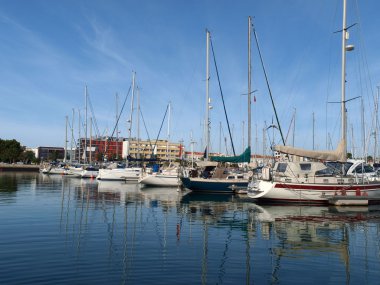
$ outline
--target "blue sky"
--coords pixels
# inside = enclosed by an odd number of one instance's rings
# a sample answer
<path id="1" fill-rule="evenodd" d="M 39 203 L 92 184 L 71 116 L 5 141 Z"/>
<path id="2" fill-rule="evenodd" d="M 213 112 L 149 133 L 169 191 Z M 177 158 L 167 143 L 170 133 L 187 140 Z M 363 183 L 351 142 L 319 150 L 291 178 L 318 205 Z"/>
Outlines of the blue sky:
<path id="1" fill-rule="evenodd" d="M 0 138 L 17 140 L 28 147 L 45 146 L 63 146 L 65 138 L 65 115 L 72 119 L 72 109 L 75 109 L 75 136 L 78 137 L 78 109 L 84 116 L 84 90 L 86 84 L 101 135 L 111 133 L 115 123 L 115 93 L 119 94 L 119 109 L 132 82 L 132 71 L 136 71 L 136 82 L 140 89 L 140 105 L 151 139 L 156 138 L 168 101 L 172 106 L 170 138 L 174 141 L 184 140 L 188 150 L 191 133 L 196 142 L 195 149 L 203 149 L 202 139 L 205 102 L 205 82 L 206 28 L 210 30 L 236 149 L 239 153 L 247 142 L 247 131 L 242 131 L 243 124 L 247 127 L 247 96 L 241 95 L 247 92 L 247 37 L 248 15 L 253 17 L 272 91 L 285 137 L 288 132 L 294 109 L 296 113 L 295 145 L 312 149 L 312 113 L 315 113 L 315 148 L 326 149 L 326 137 L 330 136 L 334 148 L 340 136 L 340 106 L 326 102 L 340 100 L 341 35 L 333 32 L 341 29 L 342 0 L 305 0 L 219 1 L 215 0 L 199 1 L 164 0 L 156 1 L 15 1 L 1 0 L 0 5 L 0 100 Z M 379 55 L 380 39 L 378 28 L 380 20 L 377 14 L 380 9 L 380 2 L 375 0 L 363 1 L 348 0 L 348 24 L 359 23 L 351 29 L 349 43 L 355 44 L 355 50 L 347 55 L 347 98 L 360 96 L 364 99 L 367 133 L 372 128 L 374 99 L 380 75 Z M 252 133 L 253 149 L 262 152 L 263 128 L 272 122 L 273 112 L 254 40 L 252 40 L 252 89 L 258 89 L 252 109 Z M 211 60 L 210 92 L 213 108 L 210 113 L 212 150 L 219 151 L 219 122 L 222 122 L 223 136 L 228 136 L 214 65 Z M 359 152 L 362 145 L 360 111 L 360 99 L 348 103 L 349 129 L 353 128 L 354 145 Z M 130 113 L 129 98 L 119 125 L 121 136 L 127 137 L 127 123 Z M 165 139 L 167 135 L 167 121 L 159 137 Z M 141 137 L 147 138 L 145 130 L 141 127 Z M 281 140 L 277 132 L 274 139 L 277 144 Z M 290 130 L 288 144 L 292 143 L 292 130 Z M 136 125 L 133 125 L 133 135 L 137 134 Z M 271 131 L 266 137 L 272 139 Z M 223 141 L 222 150 L 226 149 Z"/>

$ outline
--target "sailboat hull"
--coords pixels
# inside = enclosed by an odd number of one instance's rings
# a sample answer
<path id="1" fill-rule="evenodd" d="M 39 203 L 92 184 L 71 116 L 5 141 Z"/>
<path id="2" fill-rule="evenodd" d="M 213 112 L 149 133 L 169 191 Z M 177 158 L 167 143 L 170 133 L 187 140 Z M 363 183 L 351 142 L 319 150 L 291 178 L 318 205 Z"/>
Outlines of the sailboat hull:
<path id="1" fill-rule="evenodd" d="M 345 184 L 324 184 L 302 183 L 289 183 L 265 181 L 260 181 L 255 188 L 248 191 L 248 196 L 251 198 L 269 201 L 284 202 L 292 202 L 325 204 L 329 203 L 329 199 L 336 197 L 367 197 L 370 199 L 380 198 L 380 183 L 352 184 L 349 185 Z"/>
<path id="2" fill-rule="evenodd" d="M 98 175 L 96 178 L 99 180 L 104 180 L 123 181 L 133 181 L 137 182 L 142 173 L 142 169 L 140 168 L 117 168 L 113 169 L 99 169 Z"/>
<path id="3" fill-rule="evenodd" d="M 248 188 L 248 180 L 234 179 L 226 179 L 208 178 L 210 179 L 196 178 L 182 177 L 181 179 L 184 187 L 185 187 L 195 192 L 207 192 L 220 193 L 233 194 L 235 188 Z"/>
<path id="4" fill-rule="evenodd" d="M 147 186 L 162 187 L 176 187 L 181 184 L 177 175 L 166 175 L 158 174 L 156 175 L 148 175 L 144 177 L 139 180 L 139 183 Z"/>

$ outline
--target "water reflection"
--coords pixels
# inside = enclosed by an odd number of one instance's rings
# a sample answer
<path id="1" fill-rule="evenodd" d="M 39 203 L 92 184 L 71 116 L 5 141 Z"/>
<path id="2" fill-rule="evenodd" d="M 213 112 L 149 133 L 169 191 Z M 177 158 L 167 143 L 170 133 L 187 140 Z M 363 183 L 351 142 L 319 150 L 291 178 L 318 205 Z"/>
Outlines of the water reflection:
<path id="1" fill-rule="evenodd" d="M 376 249 L 376 255 L 380 254 L 377 242 L 369 246 L 369 231 L 373 225 L 379 230 L 380 206 L 358 207 L 320 207 L 308 206 L 260 205 L 252 204 L 251 212 L 260 223 L 262 238 L 272 242 L 271 252 L 273 265 L 272 278 L 276 283 L 280 280 L 284 281 L 284 269 L 287 268 L 289 274 L 293 272 L 305 271 L 304 261 L 311 262 L 315 268 L 327 267 L 331 269 L 325 277 L 314 274 L 303 276 L 303 281 L 329 280 L 333 278 L 337 281 L 355 284 L 360 279 L 356 274 L 353 278 L 351 274 L 357 270 L 357 260 L 364 257 L 367 263 L 372 258 L 368 256 L 368 248 Z M 356 239 L 360 239 L 360 244 L 355 244 Z M 364 272 L 368 272 L 368 268 L 361 268 Z M 377 266 L 380 261 L 376 260 Z"/>
<path id="2" fill-rule="evenodd" d="M 106 202 L 111 202 L 118 201 L 122 204 L 139 201 L 141 200 L 141 196 L 138 184 L 127 183 L 120 181 L 97 181 L 98 187 L 99 198 L 100 198 Z"/>
<path id="3" fill-rule="evenodd" d="M 24 272 L 22 283 L 35 274 L 45 276 L 47 271 L 63 283 L 69 283 L 69 276 L 73 276 L 84 283 L 115 284 L 147 284 L 158 283 L 167 284 L 190 283 L 213 284 L 268 284 L 321 283 L 356 284 L 360 282 L 376 283 L 379 277 L 380 255 L 379 249 L 380 211 L 379 206 L 359 207 L 330 207 L 271 205 L 258 205 L 245 196 L 199 194 L 181 191 L 174 188 L 141 188 L 136 184 L 128 184 L 120 182 L 75 179 L 66 177 L 27 174 L 30 176 L 0 176 L 0 188 L 11 189 L 0 193 L 2 221 L 0 225 L 0 250 L 4 256 L 14 256 L 16 250 L 25 252 L 34 251 L 44 253 L 44 257 L 38 259 L 40 266 L 35 266 L 33 262 L 28 262 L 28 269 L 23 266 L 26 262 L 16 257 L 0 263 L 0 282 L 13 280 L 15 268 Z M 13 197 L 13 203 L 4 204 L 4 196 Z M 24 237 L 13 244 L 8 241 Z M 57 250 L 60 254 L 58 259 L 54 254 Z"/>
<path id="4" fill-rule="evenodd" d="M 231 236 L 240 231 L 242 236 L 242 242 L 245 246 L 245 271 L 245 278 L 247 285 L 262 278 L 257 274 L 258 268 L 269 267 L 271 272 L 270 277 L 264 282 L 277 283 L 294 283 L 294 277 L 290 273 L 296 274 L 303 271 L 307 273 L 301 277 L 304 282 L 325 282 L 332 279 L 354 285 L 360 279 L 358 274 L 356 264 L 362 265 L 360 272 L 365 272 L 366 278 L 370 277 L 371 268 L 379 266 L 379 244 L 377 239 L 373 240 L 370 236 L 378 236 L 380 216 L 380 207 L 375 205 L 366 207 L 328 207 L 273 205 L 259 205 L 234 196 L 206 196 L 191 193 L 183 197 L 182 201 L 191 225 L 195 219 L 202 222 L 203 234 L 202 283 L 207 282 L 207 272 L 213 271 L 210 268 L 209 249 L 213 247 L 210 243 L 216 240 L 209 232 L 214 229 L 226 228 L 226 238 L 219 270 L 219 279 L 223 275 L 226 269 L 224 265 L 225 259 L 231 258 L 231 252 L 227 251 L 231 244 Z M 259 251 L 251 244 L 268 246 L 269 252 L 268 256 Z M 313 267 L 320 270 L 321 268 L 332 269 L 326 274 L 315 274 Z M 374 258 L 375 264 L 368 266 Z M 260 265 L 256 260 L 260 255 Z M 357 261 L 365 260 L 363 265 Z M 305 263 L 313 265 L 305 267 Z M 373 255 L 368 253 L 372 251 Z"/>
<path id="5" fill-rule="evenodd" d="M 21 173 L 7 172 L 0 172 L 0 193 L 4 192 L 8 192 L 8 193 L 17 191 L 20 184 L 21 185 L 25 183 L 26 180 L 29 184 L 31 178 L 35 178 L 35 176 L 34 176 L 29 173 L 19 172 Z"/>

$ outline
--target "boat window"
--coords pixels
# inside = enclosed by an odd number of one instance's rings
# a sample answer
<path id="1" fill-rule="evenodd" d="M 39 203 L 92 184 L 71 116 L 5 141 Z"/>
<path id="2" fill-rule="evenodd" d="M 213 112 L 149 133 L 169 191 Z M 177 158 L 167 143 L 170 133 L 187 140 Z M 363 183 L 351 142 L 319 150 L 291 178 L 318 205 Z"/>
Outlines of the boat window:
<path id="1" fill-rule="evenodd" d="M 376 170 L 380 168 L 380 163 L 373 163 L 373 168 Z"/>
<path id="2" fill-rule="evenodd" d="M 302 171 L 310 171 L 311 169 L 311 164 L 309 163 L 302 163 L 301 162 L 300 167 Z"/>
<path id="3" fill-rule="evenodd" d="M 345 175 L 347 172 L 353 164 L 352 162 L 346 162 L 344 165 Z"/>
<path id="4" fill-rule="evenodd" d="M 287 167 L 287 163 L 278 163 L 277 170 L 277 172 L 285 172 Z"/>
<path id="5" fill-rule="evenodd" d="M 353 172 L 356 173 L 369 173 L 374 172 L 374 169 L 369 165 L 358 165 Z"/>
<path id="6" fill-rule="evenodd" d="M 327 167 L 329 168 L 322 169 L 315 172 L 315 176 L 331 176 L 339 174 L 340 173 L 335 170 L 336 169 L 331 168 Z"/>
<path id="7" fill-rule="evenodd" d="M 342 163 L 338 162 L 326 162 L 325 165 L 330 168 L 335 170 L 333 171 L 337 173 L 335 174 L 338 174 L 342 172 Z M 347 162 L 345 163 L 344 164 L 344 174 L 346 174 L 348 170 L 353 164 L 352 162 Z"/>

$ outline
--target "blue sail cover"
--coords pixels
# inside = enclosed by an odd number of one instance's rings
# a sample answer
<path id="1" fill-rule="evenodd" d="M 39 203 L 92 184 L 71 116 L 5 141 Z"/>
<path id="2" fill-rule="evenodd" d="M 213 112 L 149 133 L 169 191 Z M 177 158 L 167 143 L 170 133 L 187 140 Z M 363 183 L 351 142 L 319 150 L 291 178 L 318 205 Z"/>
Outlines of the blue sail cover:
<path id="1" fill-rule="evenodd" d="M 212 161 L 221 162 L 240 163 L 246 162 L 249 163 L 250 161 L 251 156 L 251 152 L 250 147 L 247 147 L 245 151 L 240 155 L 239 156 L 223 157 L 211 156 L 210 159 Z"/>

